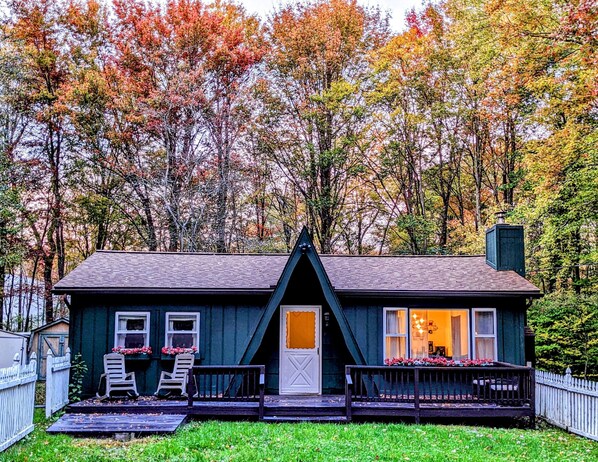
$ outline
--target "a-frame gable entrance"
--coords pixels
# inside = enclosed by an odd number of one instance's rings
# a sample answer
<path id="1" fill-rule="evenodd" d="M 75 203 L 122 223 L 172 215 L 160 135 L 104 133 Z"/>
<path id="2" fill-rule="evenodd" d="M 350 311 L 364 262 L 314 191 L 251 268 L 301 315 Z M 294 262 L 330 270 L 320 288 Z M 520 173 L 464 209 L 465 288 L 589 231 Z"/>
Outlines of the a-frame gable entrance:
<path id="1" fill-rule="evenodd" d="M 241 359 L 240 364 L 250 364 L 261 345 L 267 330 L 285 295 L 292 277 L 302 258 L 307 259 L 314 271 L 321 288 L 323 296 L 338 324 L 348 351 L 352 357 L 353 363 L 359 365 L 365 364 L 365 359 L 355 339 L 333 288 L 306 228 L 304 227 L 291 253 L 275 289 L 268 302 L 261 318 Z"/>

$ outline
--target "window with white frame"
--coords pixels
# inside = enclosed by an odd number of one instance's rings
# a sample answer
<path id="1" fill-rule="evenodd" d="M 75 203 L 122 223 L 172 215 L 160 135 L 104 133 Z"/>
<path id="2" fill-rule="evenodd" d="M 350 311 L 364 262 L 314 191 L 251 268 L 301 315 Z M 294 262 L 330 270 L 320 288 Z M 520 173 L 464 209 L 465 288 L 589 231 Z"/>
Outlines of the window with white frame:
<path id="1" fill-rule="evenodd" d="M 134 348 L 140 348 L 149 345 L 149 328 L 150 312 L 116 312 L 115 323 L 115 347 Z"/>
<path id="2" fill-rule="evenodd" d="M 407 321 L 408 317 L 406 308 L 384 308 L 384 332 L 385 336 L 384 341 L 384 359 L 398 358 L 407 356 Z"/>
<path id="3" fill-rule="evenodd" d="M 166 313 L 166 337 L 165 346 L 176 348 L 189 348 L 199 346 L 199 313 Z"/>
<path id="4" fill-rule="evenodd" d="M 473 315 L 474 341 L 474 353 L 476 359 L 488 359 L 497 360 L 497 333 L 496 308 L 473 308 Z"/>

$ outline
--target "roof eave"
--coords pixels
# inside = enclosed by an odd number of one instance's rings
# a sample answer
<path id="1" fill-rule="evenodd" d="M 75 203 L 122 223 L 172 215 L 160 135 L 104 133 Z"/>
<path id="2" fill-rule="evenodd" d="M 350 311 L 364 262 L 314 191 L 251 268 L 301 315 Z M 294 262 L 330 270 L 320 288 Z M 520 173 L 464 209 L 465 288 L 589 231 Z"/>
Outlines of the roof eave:
<path id="1" fill-rule="evenodd" d="M 101 288 L 95 287 L 55 287 L 52 292 L 57 295 L 68 294 L 117 294 L 124 295 L 128 294 L 163 295 L 192 295 L 196 294 L 211 295 L 268 295 L 273 292 L 274 288 L 224 288 L 220 289 L 208 288 L 153 288 L 133 287 L 117 288 L 105 287 Z M 340 296 L 392 298 L 432 298 L 455 297 L 472 297 L 479 298 L 498 297 L 502 298 L 515 297 L 540 298 L 543 294 L 539 291 L 444 291 L 422 290 L 369 290 L 347 289 L 335 289 L 335 293 Z"/>
<path id="2" fill-rule="evenodd" d="M 207 289 L 201 288 L 154 288 L 132 287 L 115 288 L 113 287 L 55 287 L 51 292 L 57 295 L 88 294 L 115 294 L 124 295 L 128 294 L 143 295 L 192 295 L 196 294 L 211 295 L 222 295 L 226 294 L 247 295 L 263 295 L 271 294 L 274 289 L 268 288 L 258 288 L 254 289 L 240 288 Z"/>
<path id="3" fill-rule="evenodd" d="M 517 291 L 513 290 L 507 291 L 467 291 L 463 290 L 457 291 L 414 290 L 365 290 L 343 289 L 337 289 L 336 292 L 339 296 L 360 297 L 400 298 L 434 298 L 457 297 L 484 298 L 510 298 L 514 297 L 535 298 L 539 298 L 544 295 L 539 291 Z"/>

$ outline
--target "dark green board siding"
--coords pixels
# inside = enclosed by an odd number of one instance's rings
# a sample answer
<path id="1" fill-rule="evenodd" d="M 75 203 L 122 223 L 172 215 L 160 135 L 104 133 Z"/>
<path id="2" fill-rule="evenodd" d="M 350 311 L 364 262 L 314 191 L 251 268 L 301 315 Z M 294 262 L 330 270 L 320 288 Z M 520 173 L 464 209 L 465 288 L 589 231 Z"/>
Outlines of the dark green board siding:
<path id="1" fill-rule="evenodd" d="M 263 297 L 209 298 L 179 296 L 175 297 L 138 297 L 108 296 L 98 297 L 72 296 L 71 321 L 72 349 L 74 354 L 80 352 L 89 369 L 84 382 L 85 395 L 96 393 L 100 375 L 103 371 L 103 355 L 111 350 L 114 345 L 115 313 L 119 311 L 141 311 L 150 312 L 150 345 L 154 352 L 151 359 L 137 359 L 127 358 L 127 371 L 135 371 L 139 392 L 145 394 L 155 393 L 160 371 L 172 369 L 173 359 L 161 359 L 160 350 L 165 342 L 165 312 L 200 312 L 200 338 L 199 351 L 200 363 L 206 365 L 229 364 L 237 364 L 247 345 L 261 314 L 264 302 Z"/>
<path id="2" fill-rule="evenodd" d="M 127 370 L 135 372 L 140 393 L 149 394 L 154 393 L 161 370 L 171 370 L 173 361 L 161 358 L 159 352 L 164 343 L 165 331 L 165 312 L 191 311 L 200 313 L 200 348 L 201 365 L 238 364 L 267 302 L 266 297 L 232 296 L 223 297 L 173 296 L 132 297 L 128 296 L 91 296 L 73 295 L 71 302 L 70 345 L 74 354 L 80 352 L 89 369 L 83 384 L 86 396 L 96 393 L 100 375 L 103 371 L 103 355 L 112 350 L 114 339 L 114 320 L 116 311 L 150 311 L 150 343 L 155 353 L 150 360 L 127 359 Z M 446 308 L 497 307 L 498 353 L 499 360 L 524 365 L 524 338 L 523 334 L 525 305 L 524 299 L 449 299 L 445 298 L 427 299 L 367 299 L 341 298 L 341 305 L 359 347 L 369 365 L 380 365 L 383 360 L 383 307 Z M 322 315 L 330 313 L 328 327 L 322 318 L 322 355 L 323 393 L 342 393 L 344 385 L 344 365 L 353 363 L 337 321 L 325 301 L 321 289 L 311 280 L 313 275 L 308 268 L 297 272 L 299 276 L 291 284 L 281 304 L 294 305 L 322 305 Z M 252 364 L 266 364 L 268 393 L 277 393 L 279 380 L 279 333 L 280 311 L 274 315 Z"/>
<path id="3" fill-rule="evenodd" d="M 497 334 L 498 360 L 515 364 L 525 364 L 524 345 L 525 300 L 519 299 L 445 299 L 403 299 L 399 298 L 379 300 L 358 300 L 344 298 L 341 302 L 348 322 L 355 336 L 357 342 L 369 365 L 381 365 L 383 361 L 383 307 L 431 308 L 497 308 Z"/>
<path id="4" fill-rule="evenodd" d="M 499 360 L 510 363 L 524 365 L 525 361 L 524 331 L 525 317 L 524 311 L 514 306 L 512 307 L 504 307 L 497 310 L 497 323 L 498 337 L 497 339 Z"/>
<path id="5" fill-rule="evenodd" d="M 382 336 L 383 322 L 383 307 L 379 305 L 350 305 L 344 306 L 345 315 L 368 365 L 376 365 L 380 364 L 383 356 L 383 340 Z"/>

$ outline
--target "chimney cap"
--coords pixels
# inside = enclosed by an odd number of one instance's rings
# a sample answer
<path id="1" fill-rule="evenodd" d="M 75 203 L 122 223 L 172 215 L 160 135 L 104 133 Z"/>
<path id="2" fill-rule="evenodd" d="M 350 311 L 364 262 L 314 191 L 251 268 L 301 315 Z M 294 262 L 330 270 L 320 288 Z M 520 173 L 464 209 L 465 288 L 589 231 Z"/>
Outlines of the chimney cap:
<path id="1" fill-rule="evenodd" d="M 506 212 L 504 211 L 499 211 L 494 214 L 496 219 L 496 223 L 499 224 L 504 224 L 505 222 Z"/>

